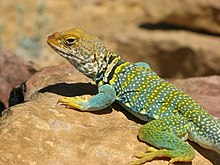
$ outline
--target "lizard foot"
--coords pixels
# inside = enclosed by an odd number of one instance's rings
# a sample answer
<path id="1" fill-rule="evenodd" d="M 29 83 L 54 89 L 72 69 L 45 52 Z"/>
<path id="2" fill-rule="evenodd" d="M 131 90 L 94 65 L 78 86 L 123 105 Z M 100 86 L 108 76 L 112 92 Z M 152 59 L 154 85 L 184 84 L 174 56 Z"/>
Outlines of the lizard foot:
<path id="1" fill-rule="evenodd" d="M 134 157 L 139 158 L 141 158 L 145 156 L 146 154 L 147 153 L 155 151 L 156 151 L 158 150 L 153 147 L 148 147 L 150 148 L 147 148 L 145 152 L 141 152 L 137 153 Z"/>
<path id="2" fill-rule="evenodd" d="M 144 152 L 140 152 L 135 155 L 136 158 L 138 158 L 138 160 L 132 160 L 130 164 L 131 165 L 139 165 L 143 164 L 148 161 L 152 160 L 154 158 L 158 156 L 155 154 L 158 150 L 158 149 L 153 148 L 155 147 L 150 147 Z"/>
<path id="3" fill-rule="evenodd" d="M 75 109 L 83 111 L 83 107 L 87 101 L 87 99 L 88 101 L 87 96 L 85 96 L 82 98 L 78 96 L 74 97 L 65 97 L 61 99 L 56 103 L 58 104 L 65 105 L 66 107 Z"/>
<path id="4" fill-rule="evenodd" d="M 134 156 L 139 159 L 131 161 L 130 165 L 140 165 L 152 160 L 157 157 L 167 157 L 171 158 L 171 159 L 168 164 L 172 164 L 176 162 L 188 162 L 192 160 L 193 159 L 192 155 L 181 155 L 177 156 L 175 152 L 176 151 L 165 150 L 167 149 L 161 149 L 159 150 L 152 147 L 149 147 L 146 152 L 139 153 Z"/>

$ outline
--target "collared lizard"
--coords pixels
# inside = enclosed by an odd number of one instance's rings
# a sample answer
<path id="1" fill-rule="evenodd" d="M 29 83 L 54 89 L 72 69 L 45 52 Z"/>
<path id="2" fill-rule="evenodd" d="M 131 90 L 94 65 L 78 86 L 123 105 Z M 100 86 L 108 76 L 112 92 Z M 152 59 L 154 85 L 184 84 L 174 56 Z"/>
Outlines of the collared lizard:
<path id="1" fill-rule="evenodd" d="M 65 97 L 57 101 L 69 107 L 83 111 L 97 111 L 106 108 L 116 101 L 132 114 L 140 119 L 149 122 L 139 128 L 138 136 L 140 140 L 150 144 L 155 147 L 150 147 L 146 152 L 136 155 L 138 159 L 131 162 L 131 164 L 142 164 L 157 157 L 168 157 L 172 159 L 168 163 L 181 162 L 189 162 L 195 157 L 195 151 L 191 145 L 184 141 L 189 139 L 208 149 L 214 150 L 220 154 L 220 123 L 206 111 L 203 107 L 193 100 L 190 96 L 178 89 L 168 82 L 159 77 L 155 72 L 153 72 L 148 64 L 143 62 L 135 63 L 125 62 L 120 56 L 106 48 L 103 42 L 96 37 L 89 34 L 80 28 L 74 28 L 60 32 L 56 32 L 49 36 L 47 42 L 57 53 L 63 57 L 82 73 L 95 81 L 98 86 L 98 94 L 87 100 L 78 96 L 74 97 Z"/>

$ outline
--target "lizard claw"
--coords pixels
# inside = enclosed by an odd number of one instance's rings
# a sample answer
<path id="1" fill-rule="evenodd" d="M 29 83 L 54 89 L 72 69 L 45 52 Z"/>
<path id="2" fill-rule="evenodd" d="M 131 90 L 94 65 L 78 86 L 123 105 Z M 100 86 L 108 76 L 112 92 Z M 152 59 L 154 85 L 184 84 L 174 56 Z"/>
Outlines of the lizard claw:
<path id="1" fill-rule="evenodd" d="M 60 105 L 66 105 L 66 107 L 75 109 L 79 110 L 83 110 L 83 104 L 84 106 L 87 101 L 87 98 L 86 97 L 82 98 L 78 96 L 75 97 L 65 97 L 59 100 L 58 100 L 57 104 Z"/>

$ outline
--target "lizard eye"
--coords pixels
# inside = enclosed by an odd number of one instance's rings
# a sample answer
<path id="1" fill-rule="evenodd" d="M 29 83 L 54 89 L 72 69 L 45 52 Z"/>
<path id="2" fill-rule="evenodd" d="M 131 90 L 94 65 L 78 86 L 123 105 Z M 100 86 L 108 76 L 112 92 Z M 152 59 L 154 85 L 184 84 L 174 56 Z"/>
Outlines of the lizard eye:
<path id="1" fill-rule="evenodd" d="M 76 39 L 74 38 L 66 38 L 66 43 L 69 45 L 73 45 L 75 43 Z"/>

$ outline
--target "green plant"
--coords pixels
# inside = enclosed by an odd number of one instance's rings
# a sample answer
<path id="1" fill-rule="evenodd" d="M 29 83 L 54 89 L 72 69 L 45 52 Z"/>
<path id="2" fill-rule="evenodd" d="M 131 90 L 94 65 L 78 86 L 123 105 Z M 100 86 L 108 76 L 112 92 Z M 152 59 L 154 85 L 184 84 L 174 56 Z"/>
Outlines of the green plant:
<path id="1" fill-rule="evenodd" d="M 16 54 L 20 56 L 22 56 L 26 58 L 37 58 L 41 55 L 42 51 L 42 42 L 44 38 L 44 33 L 48 24 L 50 21 L 50 17 L 46 12 L 46 4 L 45 0 L 41 0 L 36 9 L 36 16 L 35 21 L 33 24 L 32 31 L 31 35 L 28 35 L 25 31 L 25 22 L 27 21 L 26 16 L 26 9 L 24 4 L 19 4 L 17 8 L 18 16 L 17 20 L 18 22 L 19 32 L 17 38 L 17 43 Z"/>

